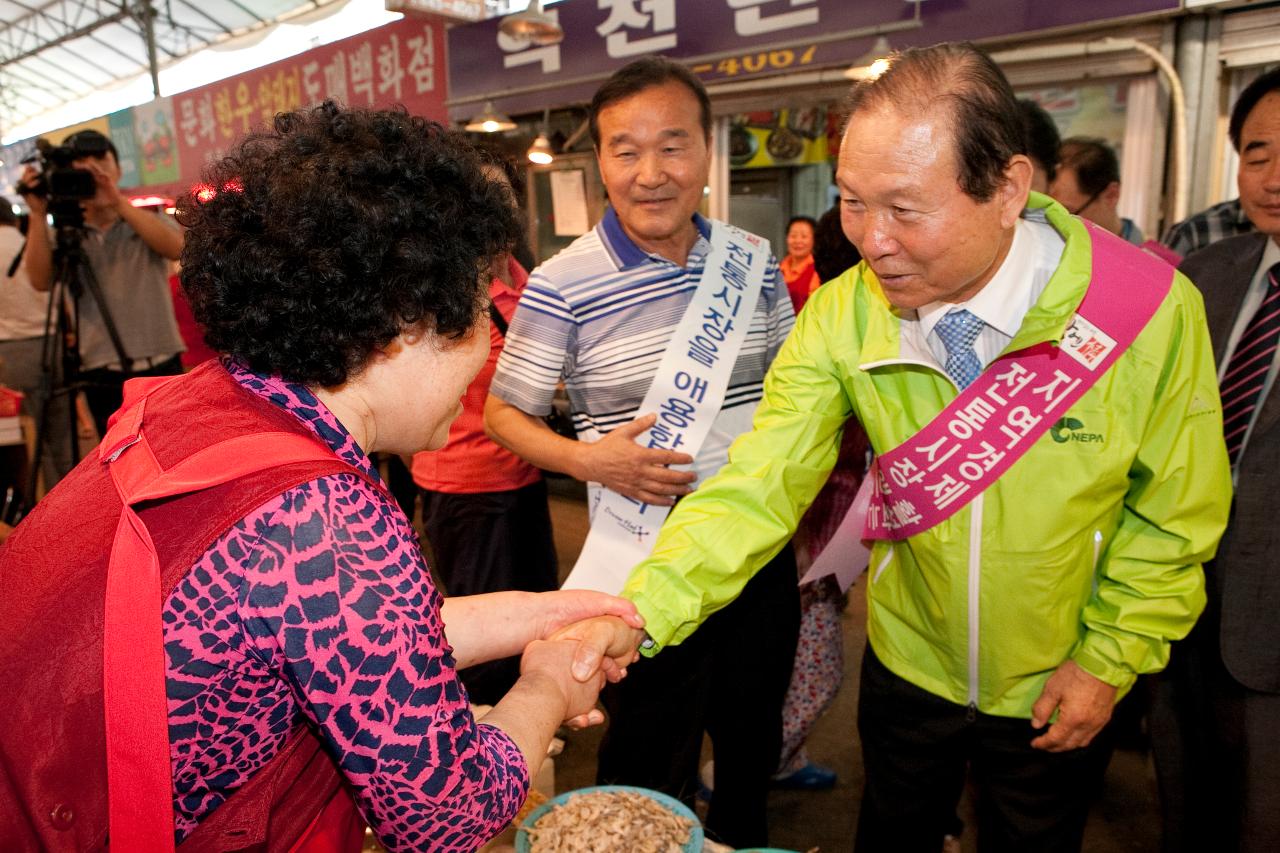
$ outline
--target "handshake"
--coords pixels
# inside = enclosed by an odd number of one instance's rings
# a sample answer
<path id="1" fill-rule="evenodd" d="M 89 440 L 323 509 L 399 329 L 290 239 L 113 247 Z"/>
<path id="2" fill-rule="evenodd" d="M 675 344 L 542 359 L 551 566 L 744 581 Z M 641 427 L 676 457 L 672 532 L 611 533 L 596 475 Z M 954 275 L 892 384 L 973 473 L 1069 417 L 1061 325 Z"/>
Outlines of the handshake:
<path id="1" fill-rule="evenodd" d="M 630 601 L 601 593 L 584 590 L 566 590 L 537 595 L 538 625 L 534 640 L 525 647 L 521 661 L 521 680 L 535 679 L 559 690 L 565 701 L 564 722 L 571 727 L 580 728 L 603 723 L 603 713 L 595 707 L 598 695 L 605 683 L 620 681 L 626 674 L 626 667 L 639 658 L 637 650 L 644 637 L 644 621 Z"/>

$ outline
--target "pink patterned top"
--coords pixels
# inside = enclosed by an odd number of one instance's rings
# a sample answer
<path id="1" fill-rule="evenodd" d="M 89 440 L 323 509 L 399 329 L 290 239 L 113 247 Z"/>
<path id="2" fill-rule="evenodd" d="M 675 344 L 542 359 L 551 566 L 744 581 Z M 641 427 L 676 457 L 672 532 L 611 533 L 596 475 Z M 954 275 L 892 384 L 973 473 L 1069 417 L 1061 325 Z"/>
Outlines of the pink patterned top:
<path id="1" fill-rule="evenodd" d="M 507 825 L 527 795 L 530 775 L 522 754 L 503 731 L 474 721 L 440 618 L 442 598 L 430 578 L 413 529 L 396 505 L 358 476 L 337 473 L 290 489 L 246 516 L 210 547 L 165 602 L 163 613 L 177 837 L 179 841 L 277 752 L 301 716 L 317 727 L 357 797 L 362 814 L 389 850 L 470 851 Z M 242 386 L 297 416 L 346 461 L 376 479 L 372 463 L 328 409 L 303 386 L 255 374 L 232 361 L 226 367 Z"/>

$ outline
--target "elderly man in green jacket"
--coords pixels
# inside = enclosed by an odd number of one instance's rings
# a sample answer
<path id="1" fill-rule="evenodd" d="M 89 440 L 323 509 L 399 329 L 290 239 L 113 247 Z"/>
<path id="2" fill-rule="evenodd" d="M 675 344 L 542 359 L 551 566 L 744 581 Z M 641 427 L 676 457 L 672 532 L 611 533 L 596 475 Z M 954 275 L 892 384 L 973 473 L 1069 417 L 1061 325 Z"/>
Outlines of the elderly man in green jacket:
<path id="1" fill-rule="evenodd" d="M 867 779 L 857 831 L 859 851 L 938 851 L 953 823 L 967 768 L 980 788 L 978 833 L 983 850 L 1078 851 L 1088 807 L 1111 753 L 1105 729 L 1115 702 L 1141 674 L 1164 667 L 1171 641 L 1186 635 L 1204 605 L 1202 562 L 1212 555 L 1227 519 L 1230 489 L 1215 371 L 1200 296 L 1175 270 L 1077 219 L 1046 197 L 1029 193 L 1030 174 L 1012 89 L 991 60 L 968 45 L 942 45 L 899 54 L 882 77 L 856 86 L 837 170 L 844 227 L 865 261 L 815 293 L 769 373 L 753 430 L 733 444 L 728 465 L 675 508 L 649 558 L 635 567 L 624 590 L 647 620 L 648 654 L 687 637 L 787 541 L 833 465 L 845 421 L 858 417 L 879 456 L 863 537 L 875 540 L 870 557 L 868 636 L 858 712 Z"/>

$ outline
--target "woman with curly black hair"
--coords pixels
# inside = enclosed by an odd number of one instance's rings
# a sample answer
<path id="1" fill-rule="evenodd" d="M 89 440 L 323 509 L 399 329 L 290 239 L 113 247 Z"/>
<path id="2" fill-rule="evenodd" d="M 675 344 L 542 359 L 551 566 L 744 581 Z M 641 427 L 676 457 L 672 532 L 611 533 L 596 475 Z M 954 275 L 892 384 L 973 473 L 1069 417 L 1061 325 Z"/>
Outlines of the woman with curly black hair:
<path id="1" fill-rule="evenodd" d="M 405 112 L 348 110 L 330 104 L 276 117 L 273 130 L 252 134 L 207 173 L 208 188 L 181 204 L 179 218 L 188 228 L 182 284 L 211 345 L 225 356 L 186 375 L 129 388 L 100 450 L 43 502 L 0 553 L 0 577 L 17 592 L 0 605 L 0 646 L 33 662 L 0 673 L 0 690 L 11 696 L 48 688 L 50 663 L 62 654 L 103 660 L 104 670 L 66 673 L 106 692 L 95 705 L 36 695 L 31 708 L 0 711 L 0 748 L 23 751 L 17 733 L 54 753 L 28 768 L 0 771 L 0 787 L 22 792 L 36 815 L 56 798 L 90 838 L 110 832 L 112 848 L 225 850 L 265 841 L 271 850 L 359 850 L 361 814 L 389 849 L 473 850 L 511 821 L 558 724 L 601 722 L 593 702 L 603 679 L 619 677 L 634 651 L 548 637 L 565 625 L 606 612 L 640 623 L 630 603 L 591 592 L 505 593 L 444 600 L 433 586 L 408 520 L 383 490 L 369 458 L 374 451 L 407 454 L 442 446 L 466 388 L 488 354 L 487 270 L 515 239 L 518 224 L 506 190 L 485 177 L 474 151 L 461 137 Z M 456 670 L 474 663 L 523 652 L 520 679 L 483 721 L 474 720 Z M 25 820 L 32 847 L 59 848 L 68 835 Z M 613 653 L 594 675 L 570 669 L 602 652 Z"/>

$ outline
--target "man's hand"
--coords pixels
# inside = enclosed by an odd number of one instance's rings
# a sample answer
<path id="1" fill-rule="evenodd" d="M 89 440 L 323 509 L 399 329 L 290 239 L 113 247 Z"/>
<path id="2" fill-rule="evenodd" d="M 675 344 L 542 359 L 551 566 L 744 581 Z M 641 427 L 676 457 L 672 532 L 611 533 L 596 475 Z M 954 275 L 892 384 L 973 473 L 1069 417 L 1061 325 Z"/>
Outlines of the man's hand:
<path id="1" fill-rule="evenodd" d="M 1089 744 L 1110 719 L 1115 701 L 1117 689 L 1084 671 L 1073 660 L 1067 660 L 1052 675 L 1032 709 L 1032 727 L 1038 729 L 1047 724 L 1057 710 L 1058 718 L 1047 732 L 1031 741 L 1032 747 L 1051 752 L 1062 752 L 1083 747 Z"/>
<path id="2" fill-rule="evenodd" d="M 570 674 L 570 669 L 579 644 L 572 641 L 550 641 L 538 640 L 529 644 L 522 656 L 520 669 L 522 677 L 531 677 L 544 679 L 554 685 L 565 698 L 565 722 L 575 729 L 604 722 L 603 713 L 595 707 L 599 692 L 605 682 L 604 672 L 597 672 L 594 677 L 584 682 L 577 679 Z"/>
<path id="3" fill-rule="evenodd" d="M 656 414 L 648 414 L 617 428 L 598 441 L 582 446 L 582 458 L 586 476 L 578 478 L 598 482 L 620 494 L 652 505 L 673 506 L 676 498 L 692 492 L 689 486 L 697 477 L 693 472 L 672 470 L 669 466 L 693 463 L 693 457 L 680 452 L 644 447 L 636 443 L 635 438 L 651 427 L 656 421 Z"/>
<path id="4" fill-rule="evenodd" d="M 128 199 L 120 192 L 113 176 L 102 166 L 101 162 L 94 158 L 87 158 L 74 163 L 77 167 L 86 170 L 93 176 L 97 189 L 96 200 L 104 206 L 110 207 L 119 211 L 122 206 L 130 206 Z"/>
<path id="5" fill-rule="evenodd" d="M 47 197 L 40 197 L 33 194 L 28 190 L 39 180 L 39 172 L 34 165 L 28 164 L 23 170 L 20 178 L 15 187 L 16 191 L 25 201 L 30 212 L 32 221 L 38 221 L 43 222 L 47 214 Z"/>
<path id="6" fill-rule="evenodd" d="M 601 616 L 578 622 L 563 628 L 553 634 L 552 639 L 570 639 L 578 642 L 572 669 L 573 676 L 580 681 L 586 681 L 594 677 L 598 671 L 603 671 L 609 681 L 616 682 L 625 676 L 627 666 L 638 659 L 638 647 L 645 637 L 640 627 L 614 616 Z"/>
<path id="7" fill-rule="evenodd" d="M 580 642 L 573 663 L 573 676 L 583 682 L 590 680 L 602 669 L 609 682 L 619 682 L 625 675 L 625 668 L 635 660 L 637 647 L 643 636 L 644 619 L 636 611 L 634 603 L 626 599 L 591 590 L 561 590 L 539 594 L 538 599 L 541 605 L 538 639 L 572 639 Z M 626 645 L 633 636 L 635 641 Z"/>

